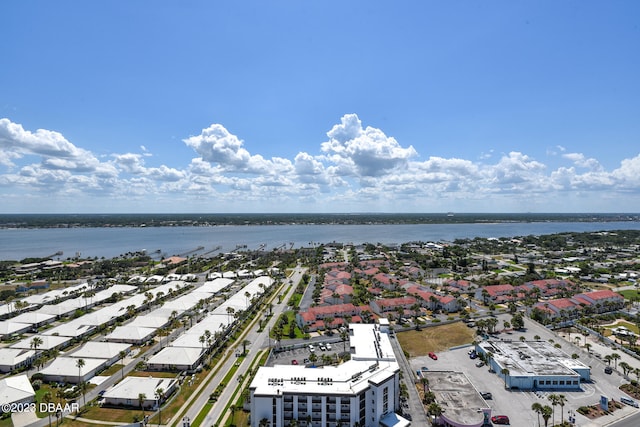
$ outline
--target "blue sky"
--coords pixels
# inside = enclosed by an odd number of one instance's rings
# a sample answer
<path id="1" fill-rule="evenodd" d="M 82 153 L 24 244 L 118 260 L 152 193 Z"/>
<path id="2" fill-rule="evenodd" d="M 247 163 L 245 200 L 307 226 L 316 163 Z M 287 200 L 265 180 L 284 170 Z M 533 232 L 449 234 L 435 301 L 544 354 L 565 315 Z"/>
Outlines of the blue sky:
<path id="1" fill-rule="evenodd" d="M 79 212 L 640 212 L 640 4 L 636 1 L 341 1 L 132 1 L 8 1 L 0 3 L 0 37 L 3 41 L 0 87 L 0 213 Z"/>

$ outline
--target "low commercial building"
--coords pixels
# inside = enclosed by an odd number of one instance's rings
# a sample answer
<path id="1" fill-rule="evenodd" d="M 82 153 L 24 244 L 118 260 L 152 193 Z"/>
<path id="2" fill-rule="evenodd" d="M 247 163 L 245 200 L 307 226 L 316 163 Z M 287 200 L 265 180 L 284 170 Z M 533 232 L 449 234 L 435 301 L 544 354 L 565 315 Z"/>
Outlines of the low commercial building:
<path id="1" fill-rule="evenodd" d="M 26 374 L 23 374 L 0 379 L 0 405 L 20 403 L 30 403 L 35 401 L 35 392 Z"/>
<path id="2" fill-rule="evenodd" d="M 71 343 L 73 339 L 68 337 L 53 335 L 34 335 L 23 339 L 11 345 L 10 348 L 21 349 L 34 349 L 33 344 L 33 339 L 37 337 L 40 341 L 40 343 L 35 350 L 39 352 L 57 349 L 62 349 Z"/>
<path id="3" fill-rule="evenodd" d="M 30 324 L 35 328 L 43 326 L 56 320 L 56 316 L 55 315 L 33 312 L 26 312 L 16 316 L 11 319 L 12 322 Z"/>
<path id="4" fill-rule="evenodd" d="M 30 330 L 33 326 L 30 324 L 11 321 L 0 321 L 0 339 L 4 340 L 10 338 L 14 335 L 19 335 Z"/>
<path id="5" fill-rule="evenodd" d="M 377 325 L 349 325 L 350 345 L 353 359 L 337 366 L 327 366 L 320 368 L 308 368 L 304 366 L 288 366 L 281 365 L 260 368 L 250 386 L 251 398 L 251 426 L 257 427 L 266 421 L 273 427 L 289 426 L 296 423 L 301 426 L 324 427 L 336 427 L 340 425 L 359 425 L 363 427 L 378 427 L 383 419 L 386 419 L 399 408 L 399 385 L 400 369 L 395 359 L 389 338 Z M 399 422 L 395 425 L 404 425 L 407 421 L 396 415 Z"/>
<path id="6" fill-rule="evenodd" d="M 8 348 L 0 348 L 0 372 L 4 373 L 13 372 L 17 370 L 30 365 L 36 357 L 36 352 L 32 350 Z"/>
<path id="7" fill-rule="evenodd" d="M 505 386 L 510 389 L 529 390 L 572 390 L 579 391 L 581 381 L 590 381 L 590 368 L 577 359 L 573 359 L 565 353 L 547 342 L 541 341 L 486 341 L 476 345 L 476 351 L 488 358 L 491 367 L 505 382 Z"/>
<path id="8" fill-rule="evenodd" d="M 109 334 L 105 338 L 105 340 L 110 342 L 127 343 L 137 345 L 141 345 L 151 340 L 156 332 L 156 328 L 132 326 L 118 326 Z"/>
<path id="9" fill-rule="evenodd" d="M 125 343 L 103 342 L 90 341 L 86 343 L 79 349 L 69 355 L 74 358 L 93 359 L 106 359 L 106 366 L 110 366 L 117 362 L 122 357 L 121 354 L 127 354 L 132 345 Z"/>
<path id="10" fill-rule="evenodd" d="M 462 427 L 480 427 L 484 425 L 490 425 L 491 409 L 463 372 L 447 371 L 428 371 L 421 374 L 428 379 L 428 391 L 432 392 L 437 403 L 443 410 L 441 415 L 436 420 L 440 425 Z"/>
<path id="11" fill-rule="evenodd" d="M 158 403 L 162 403 L 165 400 L 175 391 L 178 384 L 177 380 L 172 378 L 136 377 L 129 376 L 113 387 L 107 390 L 103 396 L 105 405 L 132 407 L 140 408 L 141 406 L 147 409 L 152 409 L 157 407 Z M 158 402 L 157 392 L 162 391 L 162 396 Z M 145 395 L 141 403 L 140 399 L 140 395 Z"/>
<path id="12" fill-rule="evenodd" d="M 97 372 L 103 369 L 106 365 L 106 359 L 82 359 L 84 362 L 84 366 L 78 367 L 77 363 L 79 359 L 71 357 L 57 357 L 51 364 L 40 371 L 45 381 L 77 384 L 87 381 L 95 376 Z"/>
<path id="13" fill-rule="evenodd" d="M 186 371 L 190 372 L 195 370 L 200 364 L 204 353 L 202 348 L 180 347 L 166 347 L 149 359 L 147 363 L 147 370 L 168 371 Z"/>

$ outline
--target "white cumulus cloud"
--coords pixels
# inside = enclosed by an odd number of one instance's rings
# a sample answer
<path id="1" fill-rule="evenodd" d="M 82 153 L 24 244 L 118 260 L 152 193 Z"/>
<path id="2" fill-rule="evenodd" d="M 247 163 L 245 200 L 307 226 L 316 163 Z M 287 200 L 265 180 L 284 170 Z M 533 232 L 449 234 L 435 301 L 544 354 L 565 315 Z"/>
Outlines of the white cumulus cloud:
<path id="1" fill-rule="evenodd" d="M 417 156 L 416 150 L 411 146 L 404 148 L 392 137 L 388 137 L 379 129 L 367 126 L 364 130 L 361 122 L 356 114 L 346 114 L 341 119 L 341 123 L 335 125 L 327 134 L 329 141 L 322 143 L 321 150 L 328 154 L 328 158 L 342 166 L 346 172 L 351 168 L 354 174 L 361 177 L 372 177 L 384 175 L 390 171 L 404 167 L 410 158 Z"/>

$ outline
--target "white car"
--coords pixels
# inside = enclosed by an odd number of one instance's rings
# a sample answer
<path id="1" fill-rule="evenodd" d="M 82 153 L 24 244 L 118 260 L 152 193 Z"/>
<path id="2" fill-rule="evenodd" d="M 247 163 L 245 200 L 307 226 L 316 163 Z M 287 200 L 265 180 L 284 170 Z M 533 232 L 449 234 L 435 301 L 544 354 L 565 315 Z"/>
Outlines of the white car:
<path id="1" fill-rule="evenodd" d="M 320 350 L 322 351 L 326 351 L 326 348 L 324 344 L 320 344 L 319 347 Z"/>
<path id="2" fill-rule="evenodd" d="M 332 348 L 331 344 L 327 343 L 326 346 L 326 350 L 331 351 L 332 349 Z"/>
<path id="3" fill-rule="evenodd" d="M 309 345 L 309 350 L 310 352 L 314 352 L 315 351 L 315 347 L 313 345 Z"/>

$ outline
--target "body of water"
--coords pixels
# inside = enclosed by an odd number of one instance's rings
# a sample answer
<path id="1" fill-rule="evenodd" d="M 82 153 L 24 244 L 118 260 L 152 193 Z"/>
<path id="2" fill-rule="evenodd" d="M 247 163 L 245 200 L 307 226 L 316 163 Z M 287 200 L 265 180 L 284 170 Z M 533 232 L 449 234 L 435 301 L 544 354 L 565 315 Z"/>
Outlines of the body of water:
<path id="1" fill-rule="evenodd" d="M 179 255 L 187 253 L 201 254 L 220 246 L 220 252 L 234 251 L 238 245 L 246 245 L 248 249 L 257 249 L 262 245 L 268 250 L 293 243 L 294 247 L 308 246 L 315 244 L 336 242 L 343 243 L 378 243 L 389 244 L 416 241 L 452 241 L 459 238 L 492 237 L 508 237 L 553 234 L 563 232 L 589 232 L 611 230 L 640 230 L 640 222 L 627 221 L 623 222 L 543 222 L 521 223 L 360 225 L 277 225 L 190 227 L 81 228 L 21 229 L 0 229 L 0 260 L 19 260 L 29 257 L 48 257 L 62 250 L 63 255 L 53 257 L 64 260 L 75 256 L 109 258 L 130 252 L 145 250 L 152 254 L 159 249 L 163 256 Z M 192 253 L 198 247 L 205 248 Z"/>

